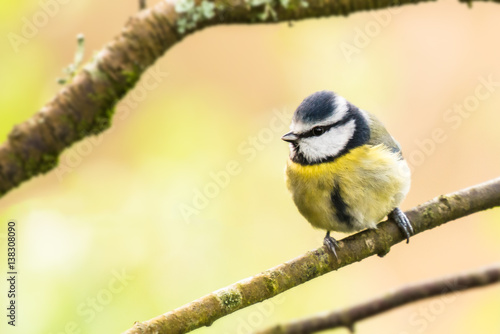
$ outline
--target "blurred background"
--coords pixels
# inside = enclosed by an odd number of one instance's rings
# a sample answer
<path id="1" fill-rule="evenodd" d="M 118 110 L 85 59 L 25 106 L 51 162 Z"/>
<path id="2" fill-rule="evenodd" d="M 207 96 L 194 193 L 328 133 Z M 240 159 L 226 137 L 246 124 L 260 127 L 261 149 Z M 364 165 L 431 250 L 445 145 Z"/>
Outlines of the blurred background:
<path id="1" fill-rule="evenodd" d="M 169 50 L 143 77 L 117 108 L 112 128 L 99 136 L 85 139 L 63 152 L 58 169 L 28 181 L 0 198 L 1 264 L 6 263 L 6 231 L 8 219 L 16 220 L 18 228 L 18 326 L 13 330 L 2 315 L 1 333 L 121 333 L 136 322 L 146 320 L 321 246 L 324 232 L 312 229 L 297 211 L 285 188 L 283 172 L 289 148 L 279 137 L 286 132 L 294 109 L 306 96 L 321 89 L 335 90 L 354 104 L 377 115 L 402 146 L 413 171 L 411 191 L 402 206 L 405 210 L 438 196 L 500 176 L 500 43 L 500 5 L 491 3 L 474 3 L 472 9 L 455 1 L 448 0 L 381 11 L 271 25 L 234 25 L 209 28 L 190 36 Z M 245 333 L 291 319 L 355 304 L 406 284 L 484 266 L 500 259 L 500 208 L 470 216 L 413 237 L 409 245 L 399 244 L 384 258 L 373 257 L 290 290 L 279 297 L 232 314 L 194 333 Z M 28 119 L 62 88 L 55 82 L 74 57 L 77 33 L 85 34 L 85 62 L 117 34 L 128 18 L 137 11 L 138 1 L 25 1 L 0 3 L 0 142 L 4 141 L 14 125 Z M 498 316 L 500 289 L 499 285 L 416 303 L 356 324 L 358 333 L 500 333 Z M 6 305 L 6 281 L 0 283 L 2 305 Z M 348 333 L 343 328 L 331 333 Z"/>

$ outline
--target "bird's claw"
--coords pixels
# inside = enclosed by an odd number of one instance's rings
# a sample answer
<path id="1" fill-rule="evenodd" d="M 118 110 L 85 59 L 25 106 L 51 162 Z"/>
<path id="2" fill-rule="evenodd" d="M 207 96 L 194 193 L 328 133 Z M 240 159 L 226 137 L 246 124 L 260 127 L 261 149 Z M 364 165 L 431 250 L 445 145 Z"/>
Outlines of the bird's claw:
<path id="1" fill-rule="evenodd" d="M 336 240 L 332 237 L 330 236 L 330 232 L 328 231 L 324 239 L 323 243 L 334 255 L 337 258 L 336 248 L 338 248 L 338 244 Z"/>
<path id="2" fill-rule="evenodd" d="M 390 215 L 392 219 L 396 222 L 398 226 L 406 237 L 407 243 L 409 243 L 409 240 L 410 236 L 414 234 L 414 230 L 409 220 L 405 214 L 399 208 L 395 208 L 391 213 Z"/>

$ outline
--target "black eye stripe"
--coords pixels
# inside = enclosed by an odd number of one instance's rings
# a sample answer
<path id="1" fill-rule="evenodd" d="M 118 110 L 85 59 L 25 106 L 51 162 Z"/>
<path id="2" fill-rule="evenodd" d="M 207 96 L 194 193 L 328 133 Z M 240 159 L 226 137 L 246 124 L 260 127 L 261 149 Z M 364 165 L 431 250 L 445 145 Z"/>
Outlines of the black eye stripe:
<path id="1" fill-rule="evenodd" d="M 304 138 L 318 136 L 326 132 L 332 128 L 335 127 L 343 125 L 347 123 L 354 118 L 347 116 L 336 122 L 327 125 L 314 127 L 310 130 L 303 133 L 297 135 L 301 138 Z M 320 128 L 323 130 L 320 134 L 316 134 L 314 133 L 316 128 Z"/>

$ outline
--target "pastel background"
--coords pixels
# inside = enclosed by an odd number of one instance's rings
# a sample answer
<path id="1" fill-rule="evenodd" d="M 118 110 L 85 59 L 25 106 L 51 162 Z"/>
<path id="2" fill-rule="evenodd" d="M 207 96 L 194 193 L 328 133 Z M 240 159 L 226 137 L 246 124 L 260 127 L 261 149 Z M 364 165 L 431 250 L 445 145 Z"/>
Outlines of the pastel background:
<path id="1" fill-rule="evenodd" d="M 305 96 L 322 89 L 334 90 L 358 106 L 377 114 L 400 143 L 413 170 L 412 187 L 402 209 L 408 209 L 434 197 L 500 176 L 500 67 L 500 4 L 474 3 L 472 9 L 456 1 L 446 0 L 394 9 L 336 17 L 270 25 L 237 25 L 214 27 L 190 36 L 167 52 L 118 106 L 111 129 L 97 137 L 89 138 L 64 151 L 59 168 L 22 184 L 0 199 L 0 256 L 4 278 L 6 258 L 5 234 L 8 219 L 16 220 L 18 228 L 19 299 L 18 328 L 10 328 L 2 310 L 1 333 L 119 333 L 131 327 L 136 320 L 147 320 L 232 283 L 282 263 L 322 244 L 323 232 L 312 229 L 298 213 L 285 188 L 282 174 L 289 147 L 279 139 L 287 130 L 291 114 Z M 385 258 L 374 257 L 314 280 L 265 303 L 236 312 L 195 333 L 245 333 L 294 318 L 352 305 L 411 282 L 478 268 L 500 260 L 500 208 L 471 216 L 414 237 L 409 244 L 396 245 Z M 137 1 L 31 1 L 0 2 L 0 142 L 4 141 L 12 126 L 29 118 L 61 89 L 56 80 L 73 58 L 77 33 L 85 34 L 85 61 L 112 39 L 137 8 Z M 498 317 L 500 286 L 486 288 L 416 303 L 356 324 L 358 333 L 385 334 L 500 332 Z M 36 19 L 39 26 L 26 43 L 16 46 L 9 41 L 11 33 L 21 35 L 25 22 Z M 0 280 L 1 310 L 7 302 L 6 281 Z M 331 333 L 348 333 L 343 328 Z"/>

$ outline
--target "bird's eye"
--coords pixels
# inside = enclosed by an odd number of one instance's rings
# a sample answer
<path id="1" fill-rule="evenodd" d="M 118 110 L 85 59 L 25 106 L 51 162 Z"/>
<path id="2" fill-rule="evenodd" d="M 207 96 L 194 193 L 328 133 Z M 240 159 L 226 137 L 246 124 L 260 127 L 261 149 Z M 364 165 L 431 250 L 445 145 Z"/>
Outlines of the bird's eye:
<path id="1" fill-rule="evenodd" d="M 324 133 L 325 131 L 324 127 L 317 127 L 313 128 L 312 132 L 314 136 L 318 136 Z"/>

